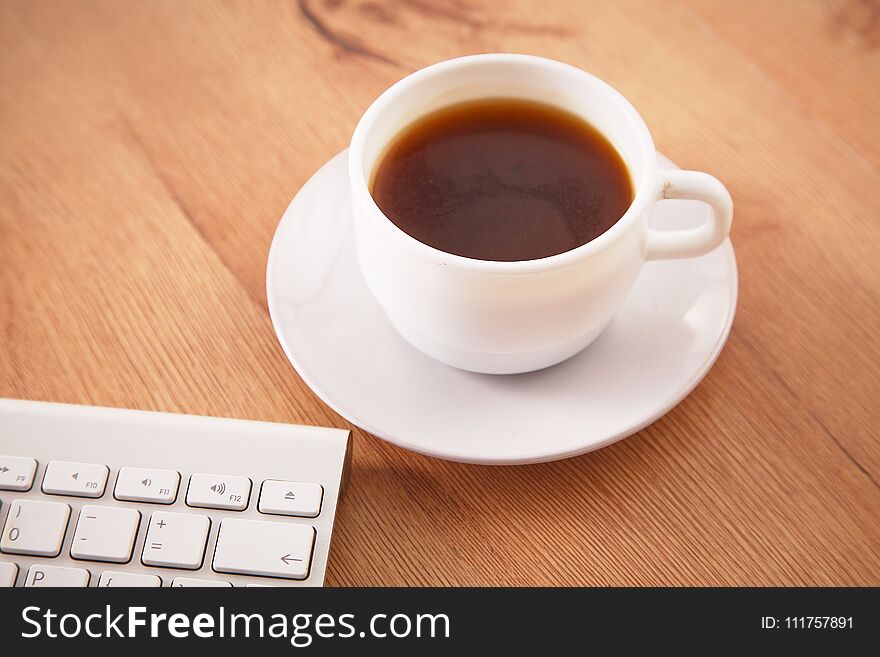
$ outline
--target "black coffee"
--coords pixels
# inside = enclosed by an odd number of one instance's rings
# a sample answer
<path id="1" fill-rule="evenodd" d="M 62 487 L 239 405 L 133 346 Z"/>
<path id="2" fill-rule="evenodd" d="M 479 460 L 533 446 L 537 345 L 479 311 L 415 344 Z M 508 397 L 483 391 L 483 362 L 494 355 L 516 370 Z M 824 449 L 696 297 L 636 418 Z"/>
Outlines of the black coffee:
<path id="1" fill-rule="evenodd" d="M 408 126 L 391 145 L 375 172 L 371 193 L 382 212 L 401 229 L 419 241 L 446 252 L 481 260 L 512 261 L 537 259 L 569 251 L 598 237 L 619 220 L 633 200 L 633 186 L 625 164 L 613 145 L 593 127 L 576 116 L 552 106 L 514 99 L 495 99 L 457 104 L 428 115 Z"/>

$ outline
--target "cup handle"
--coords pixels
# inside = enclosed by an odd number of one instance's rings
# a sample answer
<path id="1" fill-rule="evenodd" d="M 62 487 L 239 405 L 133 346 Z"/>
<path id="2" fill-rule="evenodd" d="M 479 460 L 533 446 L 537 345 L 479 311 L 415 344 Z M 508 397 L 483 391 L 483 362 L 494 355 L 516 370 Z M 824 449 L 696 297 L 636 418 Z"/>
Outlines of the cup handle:
<path id="1" fill-rule="evenodd" d="M 733 203 L 729 193 L 722 183 L 712 176 L 702 172 L 668 169 L 661 169 L 657 195 L 657 200 L 676 199 L 685 199 L 706 202 L 712 210 L 712 218 L 696 228 L 667 231 L 648 229 L 645 254 L 646 260 L 656 260 L 693 257 L 705 254 L 720 245 L 730 232 L 733 216 Z"/>

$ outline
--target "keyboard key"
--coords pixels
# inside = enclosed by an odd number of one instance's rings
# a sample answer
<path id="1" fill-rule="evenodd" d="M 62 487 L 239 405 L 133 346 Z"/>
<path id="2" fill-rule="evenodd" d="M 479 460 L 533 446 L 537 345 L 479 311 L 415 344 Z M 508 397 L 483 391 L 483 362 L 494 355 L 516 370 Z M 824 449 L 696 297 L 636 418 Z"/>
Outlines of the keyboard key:
<path id="1" fill-rule="evenodd" d="M 251 480 L 247 477 L 223 475 L 193 474 L 190 478 L 186 499 L 186 504 L 193 507 L 233 510 L 244 510 L 248 504 L 251 486 Z"/>
<path id="2" fill-rule="evenodd" d="M 29 567 L 24 587 L 84 587 L 88 586 L 90 575 L 89 571 L 81 568 L 60 567 L 40 564 Z"/>
<path id="3" fill-rule="evenodd" d="M 14 587 L 18 571 L 18 566 L 13 563 L 0 562 L 0 588 L 9 587 Z"/>
<path id="4" fill-rule="evenodd" d="M 315 536 L 315 530 L 312 526 L 282 522 L 257 521 L 233 518 L 226 518 L 222 520 L 213 561 L 213 569 L 218 572 L 276 577 L 290 579 L 305 579 L 308 575 Z"/>
<path id="5" fill-rule="evenodd" d="M 101 587 L 161 587 L 162 581 L 158 576 L 116 571 L 105 571 L 100 578 L 98 586 Z"/>
<path id="6" fill-rule="evenodd" d="M 57 461 L 53 461 L 48 464 L 43 480 L 42 491 L 48 494 L 93 498 L 100 498 L 104 493 L 109 471 L 108 467 L 104 465 Z"/>
<path id="7" fill-rule="evenodd" d="M 274 480 L 267 480 L 262 483 L 258 507 L 260 512 L 266 514 L 307 517 L 317 517 L 320 512 L 323 494 L 323 489 L 319 484 L 293 482 Z"/>
<path id="8" fill-rule="evenodd" d="M 70 506 L 63 503 L 28 500 L 14 500 L 10 506 L 0 544 L 0 551 L 5 553 L 55 557 L 60 553 L 70 514 Z"/>
<path id="9" fill-rule="evenodd" d="M 176 500 L 180 479 L 180 475 L 177 471 L 124 467 L 119 472 L 114 492 L 115 498 L 119 500 L 163 504 L 171 504 Z"/>
<path id="10" fill-rule="evenodd" d="M 80 512 L 70 550 L 71 557 L 77 559 L 118 563 L 124 563 L 130 560 L 140 520 L 140 512 L 130 508 L 84 505 Z"/>
<path id="11" fill-rule="evenodd" d="M 8 456 L 0 456 L 0 490 L 23 491 L 28 491 L 32 487 L 37 466 L 37 461 L 32 458 Z"/>
<path id="12" fill-rule="evenodd" d="M 231 583 L 226 581 L 216 580 L 194 579 L 195 578 L 176 577 L 172 583 L 172 587 L 232 587 Z"/>
<path id="13" fill-rule="evenodd" d="M 211 521 L 207 516 L 185 513 L 156 512 L 151 516 L 142 556 L 142 563 L 149 566 L 155 566 L 195 570 L 202 566 Z"/>

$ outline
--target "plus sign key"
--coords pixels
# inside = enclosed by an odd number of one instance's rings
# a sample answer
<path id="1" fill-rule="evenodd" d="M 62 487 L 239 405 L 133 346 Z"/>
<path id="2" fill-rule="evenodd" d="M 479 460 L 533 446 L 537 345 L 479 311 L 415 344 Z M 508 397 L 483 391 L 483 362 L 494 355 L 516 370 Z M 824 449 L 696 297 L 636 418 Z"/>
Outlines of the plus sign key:
<path id="1" fill-rule="evenodd" d="M 141 560 L 144 565 L 195 570 L 200 568 L 203 562 L 210 525 L 210 520 L 207 516 L 166 512 L 156 512 L 151 516 Z"/>

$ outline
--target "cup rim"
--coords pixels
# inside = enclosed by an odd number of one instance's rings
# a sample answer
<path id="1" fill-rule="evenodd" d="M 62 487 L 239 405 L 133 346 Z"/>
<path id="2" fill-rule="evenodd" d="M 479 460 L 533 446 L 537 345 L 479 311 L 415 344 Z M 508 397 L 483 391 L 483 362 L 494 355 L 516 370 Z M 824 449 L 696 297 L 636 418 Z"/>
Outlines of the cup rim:
<path id="1" fill-rule="evenodd" d="M 603 250 L 625 234 L 644 212 L 655 195 L 657 174 L 656 151 L 651 135 L 643 119 L 628 100 L 614 88 L 599 78 L 579 68 L 559 61 L 532 55 L 508 53 L 492 53 L 466 56 L 442 61 L 418 70 L 397 81 L 373 101 L 356 125 L 349 149 L 348 172 L 355 203 L 359 202 L 369 215 L 368 220 L 374 223 L 390 237 L 402 245 L 439 264 L 456 266 L 467 270 L 490 273 L 528 273 L 556 269 L 582 260 Z M 364 144 L 376 118 L 408 88 L 440 73 L 454 68 L 504 61 L 565 71 L 580 77 L 593 86 L 602 90 L 610 101 L 616 104 L 632 130 L 638 133 L 638 142 L 643 151 L 640 176 L 632 202 L 624 213 L 608 230 L 585 244 L 561 253 L 536 259 L 515 261 L 498 261 L 473 258 L 450 253 L 429 245 L 409 235 L 384 214 L 373 199 L 362 161 Z"/>

